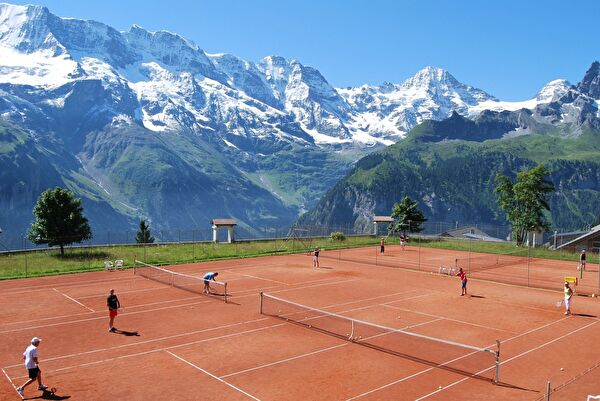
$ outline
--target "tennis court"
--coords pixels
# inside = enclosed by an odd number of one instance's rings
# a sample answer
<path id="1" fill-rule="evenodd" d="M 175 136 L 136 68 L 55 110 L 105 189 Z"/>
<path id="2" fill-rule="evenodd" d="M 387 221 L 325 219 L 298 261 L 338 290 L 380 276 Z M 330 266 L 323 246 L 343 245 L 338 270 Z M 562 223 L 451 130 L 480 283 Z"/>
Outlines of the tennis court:
<path id="1" fill-rule="evenodd" d="M 50 399 L 95 400 L 127 399 L 242 400 L 543 400 L 548 379 L 554 388 L 577 379 L 577 385 L 555 393 L 553 400 L 585 400 L 587 396 L 600 394 L 600 339 L 600 300 L 589 297 L 575 297 L 571 317 L 554 305 L 560 298 L 562 267 L 540 262 L 549 271 L 548 281 L 557 276 L 556 292 L 477 279 L 479 273 L 514 274 L 510 264 L 472 274 L 469 284 L 469 296 L 461 298 L 458 278 L 413 269 L 415 252 L 388 245 L 385 258 L 395 263 L 369 264 L 374 248 L 351 249 L 354 261 L 331 257 L 322 258 L 320 269 L 313 268 L 310 256 L 296 255 L 165 266 L 177 272 L 200 277 L 207 271 L 219 271 L 219 280 L 227 283 L 227 300 L 170 285 L 169 279 L 152 280 L 131 271 L 101 272 L 0 282 L 5 304 L 0 311 L 0 364 L 4 376 L 0 381 L 0 400 L 20 399 L 14 388 L 27 380 L 20 356 L 33 336 L 41 337 L 40 364 L 45 384 L 58 389 Z M 113 287 L 125 309 L 115 320 L 119 333 L 107 332 L 106 296 Z M 431 249 L 419 254 L 436 266 L 449 258 L 465 257 L 464 253 Z M 42 395 L 31 386 L 26 389 L 26 397 Z M 496 364 L 496 341 L 500 340 L 500 361 Z M 410 269 L 387 266 L 399 262 Z"/>

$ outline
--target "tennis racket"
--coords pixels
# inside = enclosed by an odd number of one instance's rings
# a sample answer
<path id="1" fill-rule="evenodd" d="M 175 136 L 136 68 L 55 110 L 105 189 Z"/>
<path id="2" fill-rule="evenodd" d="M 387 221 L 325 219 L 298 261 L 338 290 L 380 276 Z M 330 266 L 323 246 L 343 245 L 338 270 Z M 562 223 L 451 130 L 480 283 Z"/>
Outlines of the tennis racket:
<path id="1" fill-rule="evenodd" d="M 564 299 L 560 299 L 562 300 L 557 301 L 555 305 L 558 308 L 562 307 L 564 303 Z"/>

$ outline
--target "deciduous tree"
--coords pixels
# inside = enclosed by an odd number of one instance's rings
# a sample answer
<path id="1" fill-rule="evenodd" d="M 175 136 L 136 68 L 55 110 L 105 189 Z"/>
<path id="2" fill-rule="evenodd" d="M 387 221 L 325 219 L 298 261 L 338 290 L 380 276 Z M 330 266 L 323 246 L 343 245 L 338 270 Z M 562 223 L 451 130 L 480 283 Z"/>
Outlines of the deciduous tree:
<path id="1" fill-rule="evenodd" d="M 61 256 L 64 256 L 64 246 L 73 243 L 78 243 L 92 238 L 91 230 L 86 217 L 84 217 L 80 199 L 74 197 L 73 193 L 60 187 L 44 191 L 39 197 L 33 210 L 33 213 L 36 218 L 29 229 L 28 236 L 29 240 L 36 244 L 48 244 L 48 246 L 60 246 Z"/>
<path id="2" fill-rule="evenodd" d="M 545 215 L 550 209 L 547 199 L 548 195 L 554 191 L 554 185 L 548 178 L 549 172 L 543 164 L 541 164 L 531 169 L 518 172 L 515 183 L 508 177 L 500 174 L 496 176 L 497 183 L 495 191 L 498 195 L 498 200 L 499 206 L 503 209 L 512 225 L 517 244 L 520 245 L 524 242 L 527 232 L 540 229 L 549 230 L 549 225 Z"/>

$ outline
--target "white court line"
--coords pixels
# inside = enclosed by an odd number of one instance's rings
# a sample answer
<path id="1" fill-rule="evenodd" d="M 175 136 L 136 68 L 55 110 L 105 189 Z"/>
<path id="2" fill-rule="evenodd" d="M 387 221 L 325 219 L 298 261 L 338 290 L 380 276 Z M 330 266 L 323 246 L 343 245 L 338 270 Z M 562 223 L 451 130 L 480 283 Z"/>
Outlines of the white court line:
<path id="1" fill-rule="evenodd" d="M 399 379 L 379 387 L 360 394 L 346 400 L 347 401 L 354 400 L 376 392 L 392 386 L 399 383 L 423 374 L 435 369 L 433 366 L 424 370 L 415 373 L 409 376 L 405 377 Z M 567 318 L 563 318 L 556 321 L 551 322 L 536 328 L 530 330 L 526 332 L 512 337 L 502 341 L 502 343 L 508 342 L 531 333 L 545 328 L 556 323 L 561 322 Z M 469 378 L 467 377 L 465 380 Z"/>
<path id="2" fill-rule="evenodd" d="M 276 280 L 268 279 L 255 276 L 247 274 L 240 273 L 236 273 L 243 276 L 257 279 L 267 281 L 273 282 L 281 284 L 288 286 L 291 285 L 291 284 Z"/>
<path id="3" fill-rule="evenodd" d="M 298 355 L 281 360 L 272 362 L 235 372 L 224 375 L 219 377 L 224 378 L 249 372 L 283 363 L 302 358 L 314 355 L 323 352 L 335 349 L 352 344 L 351 342 L 344 343 L 318 350 L 303 354 Z M 434 319 L 429 321 L 423 322 L 416 324 L 402 327 L 398 330 L 403 330 L 424 325 L 440 320 L 441 319 Z M 352 309 L 339 312 L 340 313 L 346 313 L 361 310 L 367 309 L 376 305 L 371 305 Z M 385 335 L 395 333 L 393 332 L 388 332 L 386 333 L 381 333 L 365 339 L 368 339 Z"/>
<path id="4" fill-rule="evenodd" d="M 14 332 L 37 329 L 77 323 L 96 320 L 105 319 L 105 316 L 99 316 L 97 317 L 93 317 L 86 319 L 82 319 L 71 321 L 54 323 L 45 325 L 34 326 L 18 328 L 8 330 L 0 331 L 0 334 L 4 334 Z M 162 310 L 195 305 L 212 302 L 214 302 L 208 299 L 204 299 L 204 300 L 196 302 L 185 304 L 170 306 L 161 308 L 157 308 L 145 310 L 132 312 L 127 312 L 127 315 L 139 314 L 142 313 L 153 312 Z"/>
<path id="5" fill-rule="evenodd" d="M 55 326 L 63 324 L 68 324 L 100 319 L 102 317 L 95 317 L 93 318 L 76 320 L 74 321 L 61 322 L 48 325 L 36 326 L 0 331 L 0 334 L 31 329 L 35 329 Z M 136 305 L 128 307 L 128 310 L 139 308 L 156 304 L 162 304 L 188 300 L 194 299 L 198 299 L 198 296 L 192 297 L 181 298 L 174 300 L 168 300 L 145 304 Z M 79 313 L 77 314 L 65 315 L 31 320 L 20 322 L 11 322 L 5 325 L 11 325 L 19 323 L 35 322 L 73 316 L 88 315 L 91 313 Z M 251 297 L 256 295 L 257 289 L 248 289 L 232 293 L 232 296 L 236 296 L 236 299 Z M 202 303 L 211 302 L 208 300 L 189 304 L 176 305 L 169 308 L 174 308 L 180 306 L 188 306 Z M 129 312 L 128 315 L 146 312 L 144 311 L 139 311 L 137 312 Z M 311 288 L 312 286 L 295 287 L 299 289 Z M 238 294 L 246 293 L 251 291 L 251 294 L 241 295 L 235 295 Z M 278 288 L 276 287 L 262 287 L 265 289 Z M 155 311 L 163 309 L 152 309 L 147 311 Z M 341 283 L 338 281 L 330 283 L 336 284 Z M 300 283 L 303 284 L 309 284 L 314 282 Z M 317 280 L 316 282 L 321 282 L 325 280 Z M 156 287 L 156 289 L 161 289 L 161 287 Z M 329 283 L 321 283 L 325 285 Z M 165 287 L 169 289 L 173 287 Z M 98 313 L 98 310 L 93 312 Z"/>
<path id="6" fill-rule="evenodd" d="M 7 326 L 11 325 L 36 322 L 40 322 L 50 320 L 87 315 L 94 314 L 91 312 L 82 312 L 80 313 L 72 314 L 55 316 L 14 322 L 5 323 L 1 324 Z M 194 299 L 199 299 L 195 296 L 191 297 L 180 298 L 172 300 L 168 300 L 136 305 L 128 306 L 128 310 L 150 306 L 158 304 L 164 304 L 182 301 L 188 301 Z M 98 313 L 101 311 L 96 311 L 93 313 Z M 62 322 L 66 324 L 70 322 L 68 322 Z M 0 333 L 4 333 L 1 330 Z M 104 311 L 101 312 L 104 313 Z"/>
<path id="7" fill-rule="evenodd" d="M 87 309 L 91 311 L 91 312 L 95 312 L 95 310 L 91 308 L 88 307 L 82 303 L 71 297 L 61 292 L 55 288 L 52 288 L 54 291 L 70 300 Z"/>
<path id="8" fill-rule="evenodd" d="M 235 372 L 220 376 L 221 378 L 225 378 L 257 370 L 276 365 L 299 359 L 335 349 L 339 348 L 344 347 L 351 343 L 336 344 L 338 345 L 320 349 L 307 353 L 298 355 L 284 359 L 268 363 L 250 368 Z"/>
<path id="9" fill-rule="evenodd" d="M 12 380 L 8 375 L 4 369 L 3 367 L 2 369 L 1 369 L 5 376 L 13 387 L 16 389 L 16 388 Z"/>
<path id="10" fill-rule="evenodd" d="M 569 336 L 597 323 L 599 323 L 596 321 L 589 324 L 557 338 L 554 339 L 538 346 L 522 353 L 514 356 L 505 361 L 501 361 L 500 365 L 503 365 L 515 359 L 519 358 L 539 349 L 544 347 Z M 464 381 L 469 379 L 469 376 L 460 380 L 454 382 L 445 386 L 441 389 L 436 390 L 417 399 L 414 401 L 419 401 L 429 397 L 446 389 L 454 386 Z M 482 371 L 477 373 L 478 374 L 484 371 Z"/>
<path id="11" fill-rule="evenodd" d="M 238 391 L 252 399 L 257 401 L 261 401 L 259 399 L 255 397 L 241 389 L 226 381 L 210 373 L 194 364 L 175 354 L 169 351 L 165 351 L 168 353 L 178 359 L 193 367 L 202 372 L 223 383 L 232 388 Z"/>
<path id="12" fill-rule="evenodd" d="M 183 333 L 145 341 L 89 351 L 65 355 L 43 359 L 46 361 L 53 361 L 73 357 L 87 355 L 98 352 L 108 351 L 155 342 L 162 341 L 174 338 L 215 330 L 256 322 L 271 319 L 266 317 L 264 318 L 241 322 L 222 326 L 209 328 L 191 332 Z M 282 326 L 288 323 L 280 323 L 262 328 L 248 330 L 238 333 L 233 333 L 217 337 L 199 340 L 186 343 L 135 354 L 131 354 L 131 356 L 144 355 L 148 353 L 177 348 L 229 337 Z M 124 356 L 86 363 L 54 370 L 58 371 L 81 367 L 127 357 L 128 355 Z M 342 313 L 364 309 L 371 306 L 356 308 L 344 311 Z M 4 368 L 14 368 L 22 364 L 13 364 Z M 362 300 L 371 300 L 372 298 Z M 334 304 L 329 307 L 334 307 Z"/>
<path id="13" fill-rule="evenodd" d="M 115 361 L 121 359 L 129 358 L 151 354 L 177 348 L 186 347 L 211 341 L 221 340 L 225 338 L 233 337 L 286 325 L 283 323 L 278 323 L 278 324 L 246 330 L 235 333 L 230 333 L 215 337 L 205 338 L 201 340 L 191 341 L 186 343 L 157 348 L 146 351 L 138 352 L 131 354 L 122 355 L 90 362 L 86 362 L 74 365 L 66 366 L 52 370 L 45 369 L 45 371 L 54 372 L 60 372 L 64 370 L 78 369 L 84 366 L 96 365 L 107 362 Z M 51 358 L 44 358 L 44 361 L 56 360 L 71 357 L 81 356 L 99 351 L 110 351 L 114 349 L 122 348 L 136 345 L 140 343 L 133 343 L 135 344 L 130 344 L 96 350 L 81 352 L 69 355 Z M 15 368 L 22 365 L 21 363 L 17 365 L 5 366 L 6 369 Z M 29 376 L 19 376 L 15 379 L 22 379 Z M 206 331 L 214 330 L 214 328 L 203 330 Z M 242 323 L 236 323 L 232 325 L 248 323 L 246 322 Z M 151 342 L 155 340 L 150 340 L 146 342 Z M 256 319 L 260 321 L 265 319 Z"/>
<path id="14" fill-rule="evenodd" d="M 160 287 L 153 287 L 141 289 L 131 290 L 126 290 L 118 291 L 118 295 L 125 294 L 141 292 L 154 291 L 163 289 L 166 290 L 172 287 L 164 285 Z M 78 297 L 80 299 L 85 299 L 102 297 L 106 297 L 106 295 L 104 294 L 95 294 L 93 295 L 89 295 Z"/>
<path id="15" fill-rule="evenodd" d="M 5 290 L 4 294 L 22 294 L 32 292 L 42 291 L 47 290 L 54 287 L 63 288 L 76 288 L 90 286 L 105 282 L 118 282 L 120 283 L 126 281 L 136 281 L 140 277 L 132 277 L 128 278 L 119 278 L 96 280 L 82 281 L 78 281 L 68 282 L 63 284 L 59 283 L 52 283 L 34 286 L 23 287 L 8 289 Z M 61 277 L 59 276 L 50 276 L 53 277 Z M 50 278 L 48 277 L 39 277 L 42 278 Z"/>
<path id="16" fill-rule="evenodd" d="M 432 317 L 438 317 L 442 319 L 459 323 L 487 329 L 491 329 L 497 331 L 501 331 L 516 334 L 518 333 L 510 331 L 509 330 L 501 329 L 489 326 L 480 325 L 475 323 L 468 322 L 456 319 L 429 314 L 430 313 L 419 312 L 390 305 L 386 302 L 385 304 L 381 304 L 382 306 L 394 309 L 403 311 L 422 315 Z M 398 302 L 397 300 L 392 302 Z"/>
<path id="17" fill-rule="evenodd" d="M 361 280 L 362 279 L 347 279 L 349 280 L 344 280 L 319 284 L 309 287 L 310 288 L 314 288 L 319 287 L 325 285 L 335 284 L 348 283 Z M 278 293 L 292 291 L 305 288 L 307 287 L 297 287 L 295 288 L 291 288 L 273 291 L 270 292 L 272 293 Z"/>
<path id="18" fill-rule="evenodd" d="M 270 319 L 266 317 L 260 319 L 252 320 L 205 329 L 168 336 L 158 338 L 135 343 L 127 344 L 115 347 L 105 348 L 95 350 L 49 358 L 43 359 L 46 361 L 50 361 L 79 356 L 99 352 L 118 349 L 135 345 L 139 345 L 153 342 L 162 341 L 183 336 L 196 334 L 208 331 L 226 328 L 249 323 L 252 323 Z M 371 300 L 373 299 L 382 298 L 381 297 L 370 298 L 339 304 L 328 306 L 328 308 L 345 305 L 345 304 Z M 368 308 L 372 306 L 365 306 L 367 307 L 356 308 L 343 312 L 354 311 Z M 151 310 L 135 312 L 130 314 L 140 313 L 150 311 L 154 311 L 157 309 L 151 309 Z M 12 368 L 21 365 L 19 364 L 7 366 L 5 368 Z M 86 321 L 99 319 L 101 318 L 95 318 L 91 319 L 84 319 L 79 321 Z M 190 305 L 194 305 L 192 304 L 186 304 L 185 306 Z M 73 322 L 64 322 L 68 324 Z M 44 328 L 49 326 L 40 326 Z M 255 295 L 249 295 L 246 297 L 253 296 Z M 208 300 L 202 302 L 209 302 Z M 179 304 L 174 307 L 180 306 Z M 408 291 L 413 292 L 414 290 Z"/>

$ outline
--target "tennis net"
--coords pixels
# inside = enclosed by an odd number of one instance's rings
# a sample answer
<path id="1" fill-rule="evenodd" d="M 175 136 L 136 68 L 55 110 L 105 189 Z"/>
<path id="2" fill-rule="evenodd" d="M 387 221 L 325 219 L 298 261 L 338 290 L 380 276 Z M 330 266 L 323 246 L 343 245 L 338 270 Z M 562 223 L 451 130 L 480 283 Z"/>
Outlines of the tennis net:
<path id="1" fill-rule="evenodd" d="M 511 254 L 491 254 L 479 256 L 470 256 L 466 258 L 459 258 L 455 259 L 455 268 L 457 269 L 461 268 L 469 274 L 484 270 L 506 266 L 517 265 L 527 262 L 528 256 L 524 256 L 519 253 L 515 253 Z"/>
<path id="2" fill-rule="evenodd" d="M 205 280 L 201 277 L 189 275 L 173 271 L 135 260 L 134 274 L 155 281 L 191 292 L 211 296 L 222 298 L 226 303 L 228 298 L 227 287 L 227 283 L 219 281 L 207 280 L 209 287 L 209 292 L 205 294 L 204 289 Z"/>
<path id="3" fill-rule="evenodd" d="M 499 379 L 500 355 L 499 350 L 500 344 L 498 340 L 496 350 L 478 347 L 440 339 L 399 329 L 391 328 L 329 312 L 293 302 L 268 294 L 260 292 L 260 314 L 271 316 L 374 349 L 438 368 L 452 371 L 466 376 L 489 380 L 498 383 Z"/>

